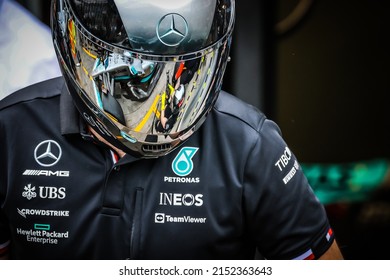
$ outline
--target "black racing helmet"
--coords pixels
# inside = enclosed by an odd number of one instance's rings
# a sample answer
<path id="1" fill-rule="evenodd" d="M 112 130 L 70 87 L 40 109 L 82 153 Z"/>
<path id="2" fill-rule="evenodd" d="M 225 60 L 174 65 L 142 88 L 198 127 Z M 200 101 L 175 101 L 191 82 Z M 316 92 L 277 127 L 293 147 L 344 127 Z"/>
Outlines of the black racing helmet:
<path id="1" fill-rule="evenodd" d="M 178 146 L 200 127 L 217 98 L 228 58 L 235 15 L 235 0 L 60 0 L 52 0 L 51 23 L 54 45 L 67 86 L 76 106 L 80 113 L 93 129 L 114 146 L 138 157 L 158 157 L 166 154 Z M 161 116 L 169 120 L 169 128 L 162 125 Z"/>

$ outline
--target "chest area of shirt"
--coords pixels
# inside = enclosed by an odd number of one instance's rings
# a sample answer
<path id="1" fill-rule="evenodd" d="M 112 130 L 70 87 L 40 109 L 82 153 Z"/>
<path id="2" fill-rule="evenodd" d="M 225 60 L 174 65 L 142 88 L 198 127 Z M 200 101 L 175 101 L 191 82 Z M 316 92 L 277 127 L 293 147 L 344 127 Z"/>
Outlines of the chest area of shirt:
<path id="1" fill-rule="evenodd" d="M 18 205 L 31 206 L 40 206 L 55 211 L 60 205 L 68 208 L 57 211 L 72 211 L 69 209 L 75 207 L 82 208 L 92 207 L 105 209 L 110 213 L 120 213 L 129 205 L 134 205 L 137 191 L 142 190 L 143 205 L 153 205 L 154 208 L 175 213 L 187 212 L 192 209 L 197 209 L 197 213 L 211 204 L 215 204 L 213 196 L 219 194 L 218 202 L 228 195 L 221 193 L 230 192 L 234 196 L 233 187 L 229 186 L 227 182 L 222 181 L 223 174 L 217 174 L 204 163 L 200 169 L 200 161 L 193 159 L 198 151 L 197 147 L 185 147 L 165 161 L 156 161 L 152 160 L 140 161 L 133 164 L 115 165 L 108 154 L 104 160 L 98 157 L 83 156 L 78 158 L 65 157 L 70 153 L 77 153 L 53 140 L 48 140 L 37 144 L 30 156 L 32 158 L 24 163 L 14 172 L 18 175 L 13 178 L 11 196 Z M 156 220 L 160 219 L 163 215 L 157 215 Z M 166 221 L 172 220 L 168 214 Z M 188 216 L 184 219 L 192 221 Z"/>
<path id="2" fill-rule="evenodd" d="M 14 171 L 17 176 L 12 176 L 6 206 L 6 210 L 18 239 L 28 243 L 44 246 L 73 244 L 82 240 L 103 252 L 107 248 L 98 246 L 103 240 L 118 239 L 126 240 L 125 244 L 158 244 L 155 233 L 169 237 L 172 231 L 199 232 L 208 232 L 208 238 L 212 240 L 223 228 L 222 224 L 227 220 L 236 221 L 237 232 L 232 235 L 239 235 L 241 226 L 241 189 L 229 183 L 230 179 L 221 172 L 212 169 L 213 161 L 204 161 L 204 154 L 200 153 L 199 148 L 194 146 L 186 146 L 162 160 L 142 160 L 132 163 L 115 163 L 109 153 L 103 153 L 97 149 L 89 150 L 79 144 L 62 142 L 49 138 L 36 144 L 23 154 L 26 159 L 23 163 L 14 166 Z M 189 233 L 180 237 L 183 245 L 195 237 Z M 120 246 L 112 251 L 123 252 Z"/>

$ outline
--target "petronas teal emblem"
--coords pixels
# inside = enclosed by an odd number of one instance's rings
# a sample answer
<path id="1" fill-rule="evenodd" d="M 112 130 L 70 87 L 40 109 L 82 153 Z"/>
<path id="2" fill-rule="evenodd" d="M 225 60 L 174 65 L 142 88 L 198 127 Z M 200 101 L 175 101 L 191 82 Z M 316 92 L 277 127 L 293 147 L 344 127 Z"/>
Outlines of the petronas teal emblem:
<path id="1" fill-rule="evenodd" d="M 186 176 L 190 174 L 192 172 L 193 168 L 193 164 L 192 159 L 195 154 L 198 150 L 200 148 L 192 147 L 183 147 L 179 152 L 175 158 L 172 163 L 172 169 L 175 174 L 179 176 Z"/>

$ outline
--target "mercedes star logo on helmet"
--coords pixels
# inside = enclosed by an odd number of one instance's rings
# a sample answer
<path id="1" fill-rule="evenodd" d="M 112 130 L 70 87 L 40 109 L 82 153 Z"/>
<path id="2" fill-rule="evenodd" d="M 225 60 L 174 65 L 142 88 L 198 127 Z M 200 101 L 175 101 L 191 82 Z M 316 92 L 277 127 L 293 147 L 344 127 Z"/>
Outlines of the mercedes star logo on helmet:
<path id="1" fill-rule="evenodd" d="M 156 29 L 157 37 L 164 45 L 169 46 L 176 46 L 180 44 L 185 38 L 188 34 L 188 26 L 187 22 L 184 17 L 176 13 L 171 13 L 162 17 L 159 22 Z"/>
<path id="2" fill-rule="evenodd" d="M 62 154 L 62 151 L 60 146 L 56 141 L 52 140 L 45 140 L 38 144 L 34 151 L 34 157 L 37 163 L 42 166 L 47 167 L 55 165 L 60 159 Z"/>

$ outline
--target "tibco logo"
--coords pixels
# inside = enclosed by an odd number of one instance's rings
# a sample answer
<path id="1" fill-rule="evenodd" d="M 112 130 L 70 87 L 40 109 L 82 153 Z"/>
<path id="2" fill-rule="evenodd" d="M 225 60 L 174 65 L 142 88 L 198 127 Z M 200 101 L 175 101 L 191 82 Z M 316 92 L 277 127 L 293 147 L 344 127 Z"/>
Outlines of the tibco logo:
<path id="1" fill-rule="evenodd" d="M 199 207 L 203 205 L 203 194 L 194 194 L 196 195 L 191 194 L 171 193 L 160 193 L 160 196 L 159 205 L 181 206 L 195 206 Z"/>
<path id="2" fill-rule="evenodd" d="M 292 157 L 292 153 L 288 147 L 286 147 L 282 155 L 281 156 L 275 164 L 275 167 L 276 165 L 281 172 L 288 164 Z"/>

